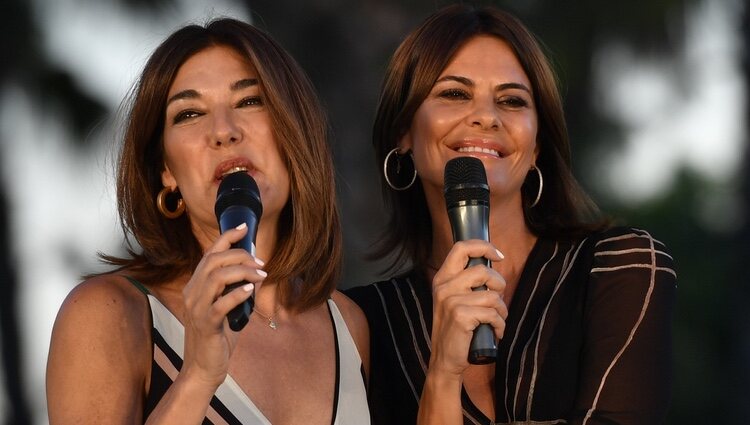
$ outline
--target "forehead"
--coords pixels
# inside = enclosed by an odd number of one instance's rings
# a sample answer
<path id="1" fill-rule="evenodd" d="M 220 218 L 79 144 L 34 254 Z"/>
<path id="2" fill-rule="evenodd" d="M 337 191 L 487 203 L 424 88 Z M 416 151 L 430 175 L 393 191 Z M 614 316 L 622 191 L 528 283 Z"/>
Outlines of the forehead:
<path id="1" fill-rule="evenodd" d="M 495 36 L 486 35 L 474 36 L 460 47 L 441 74 L 448 75 L 455 73 L 465 74 L 466 73 L 489 77 L 493 75 L 497 78 L 510 78 L 528 83 L 528 77 L 511 46 L 505 41 Z"/>
<path id="2" fill-rule="evenodd" d="M 241 79 L 257 78 L 257 71 L 250 59 L 231 47 L 221 45 L 208 47 L 199 51 L 187 59 L 180 67 L 170 88 L 170 92 L 188 89 L 198 89 L 202 86 L 209 87 L 223 85 L 228 87 L 232 83 Z"/>

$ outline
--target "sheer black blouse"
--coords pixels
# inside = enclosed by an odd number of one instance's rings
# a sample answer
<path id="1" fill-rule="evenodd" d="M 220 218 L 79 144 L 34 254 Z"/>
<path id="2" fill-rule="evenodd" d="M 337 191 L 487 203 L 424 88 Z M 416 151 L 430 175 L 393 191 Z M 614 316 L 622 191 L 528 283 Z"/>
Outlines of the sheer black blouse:
<path id="1" fill-rule="evenodd" d="M 481 413 L 463 392 L 464 424 L 650 424 L 663 422 L 669 401 L 671 381 L 671 320 L 676 291 L 676 276 L 672 259 L 661 243 L 641 229 L 615 228 L 575 241 L 558 241 L 540 238 L 530 253 L 509 309 L 504 338 L 500 341 L 496 370 L 495 423 Z M 432 299 L 430 284 L 416 271 L 406 275 L 348 290 L 347 294 L 364 310 L 370 326 L 371 354 L 369 401 L 373 424 L 414 424 L 431 352 Z"/>

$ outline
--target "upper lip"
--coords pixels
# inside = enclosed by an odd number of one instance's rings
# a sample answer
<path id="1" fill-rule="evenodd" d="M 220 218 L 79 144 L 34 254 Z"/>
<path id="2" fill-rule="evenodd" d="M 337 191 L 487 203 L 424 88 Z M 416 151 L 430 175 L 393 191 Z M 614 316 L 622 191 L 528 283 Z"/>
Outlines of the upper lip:
<path id="1" fill-rule="evenodd" d="M 493 150 L 496 151 L 501 158 L 506 157 L 509 153 L 505 147 L 495 140 L 482 138 L 466 138 L 459 141 L 449 144 L 448 147 L 453 150 L 456 151 L 461 148 L 466 147 L 473 147 Z"/>
<path id="2" fill-rule="evenodd" d="M 214 178 L 216 180 L 222 180 L 224 176 L 229 173 L 234 169 L 237 168 L 241 169 L 242 168 L 249 172 L 255 169 L 254 168 L 252 162 L 247 158 L 242 157 L 232 158 L 233 159 L 226 160 L 218 164 L 215 169 Z"/>

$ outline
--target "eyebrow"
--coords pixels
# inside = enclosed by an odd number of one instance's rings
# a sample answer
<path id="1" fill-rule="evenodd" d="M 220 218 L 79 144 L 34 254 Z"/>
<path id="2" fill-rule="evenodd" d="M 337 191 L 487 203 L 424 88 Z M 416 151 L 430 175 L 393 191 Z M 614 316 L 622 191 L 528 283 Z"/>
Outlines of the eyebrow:
<path id="1" fill-rule="evenodd" d="M 252 78 L 248 78 L 246 79 L 242 79 L 234 83 L 229 87 L 233 91 L 235 91 L 247 88 L 258 84 L 258 79 Z"/>
<path id="2" fill-rule="evenodd" d="M 455 81 L 470 87 L 474 87 L 474 82 L 468 78 L 459 76 L 448 75 L 437 80 L 435 84 L 445 81 Z M 525 85 L 521 83 L 510 82 L 508 83 L 503 83 L 496 86 L 494 90 L 519 89 L 527 92 L 530 94 L 532 93 L 530 89 Z"/>
<path id="3" fill-rule="evenodd" d="M 196 90 L 192 89 L 188 89 L 179 92 L 175 94 L 168 99 L 166 103 L 168 105 L 172 102 L 179 100 L 186 99 L 190 99 L 199 98 L 200 94 Z M 246 79 L 242 79 L 235 82 L 230 85 L 230 91 L 236 91 L 240 90 L 257 85 L 259 80 L 255 78 L 248 78 Z"/>

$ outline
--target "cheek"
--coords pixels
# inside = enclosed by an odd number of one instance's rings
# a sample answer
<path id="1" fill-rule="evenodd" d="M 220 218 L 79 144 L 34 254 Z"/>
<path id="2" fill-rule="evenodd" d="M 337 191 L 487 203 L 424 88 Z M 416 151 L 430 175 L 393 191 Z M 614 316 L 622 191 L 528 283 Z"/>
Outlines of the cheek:
<path id="1" fill-rule="evenodd" d="M 410 130 L 413 145 L 411 149 L 417 152 L 426 153 L 439 147 L 445 137 L 453 126 L 451 122 L 455 120 L 455 113 L 453 117 L 442 112 L 436 108 L 421 107 L 414 116 Z"/>
<path id="2" fill-rule="evenodd" d="M 512 124 L 505 123 L 506 127 L 520 149 L 524 152 L 524 156 L 530 155 L 534 155 L 537 148 L 537 128 L 536 117 L 535 116 L 524 117 L 524 119 L 518 119 L 510 121 Z"/>

